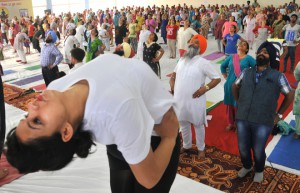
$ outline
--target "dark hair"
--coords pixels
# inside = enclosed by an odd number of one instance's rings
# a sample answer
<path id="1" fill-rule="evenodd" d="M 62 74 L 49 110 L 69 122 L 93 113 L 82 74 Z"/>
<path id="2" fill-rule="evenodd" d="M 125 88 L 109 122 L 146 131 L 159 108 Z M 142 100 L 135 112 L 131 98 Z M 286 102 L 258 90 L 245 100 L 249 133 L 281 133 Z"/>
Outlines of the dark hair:
<path id="1" fill-rule="evenodd" d="M 243 40 L 244 41 L 240 41 L 239 44 L 244 43 L 246 43 L 247 51 L 244 53 L 248 54 L 249 50 L 249 43 L 247 41 Z"/>
<path id="2" fill-rule="evenodd" d="M 292 14 L 291 17 L 296 17 L 296 21 L 298 19 L 298 15 L 296 14 Z"/>
<path id="3" fill-rule="evenodd" d="M 75 58 L 76 60 L 82 62 L 85 56 L 85 51 L 80 48 L 75 48 L 71 50 L 71 57 Z"/>
<path id="4" fill-rule="evenodd" d="M 231 27 L 234 27 L 234 31 L 236 34 L 237 28 L 235 25 L 231 25 Z"/>
<path id="5" fill-rule="evenodd" d="M 5 154 L 9 163 L 18 169 L 20 173 L 26 173 L 35 172 L 40 170 L 47 171 L 51 171 L 58 170 L 64 167 L 69 164 L 72 160 L 75 153 L 82 158 L 86 158 L 90 152 L 91 146 L 96 144 L 92 140 L 94 135 L 89 131 L 84 131 L 81 124 L 74 134 L 70 141 L 66 142 L 63 141 L 60 133 L 55 133 L 49 137 L 43 137 L 35 139 L 25 143 L 21 142 L 16 135 L 15 128 L 8 133 L 7 137 Z"/>
<path id="6" fill-rule="evenodd" d="M 99 33 L 97 29 L 97 28 L 92 29 L 95 30 L 96 35 L 94 36 L 98 37 Z"/>
<path id="7" fill-rule="evenodd" d="M 72 29 L 70 34 L 74 36 L 76 35 L 76 29 Z"/>

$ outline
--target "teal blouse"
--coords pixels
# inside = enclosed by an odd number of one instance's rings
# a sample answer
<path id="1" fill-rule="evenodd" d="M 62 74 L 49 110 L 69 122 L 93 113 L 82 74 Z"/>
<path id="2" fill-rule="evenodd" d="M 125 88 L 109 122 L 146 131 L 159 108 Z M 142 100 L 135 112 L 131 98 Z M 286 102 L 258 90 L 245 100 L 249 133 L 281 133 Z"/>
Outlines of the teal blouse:
<path id="1" fill-rule="evenodd" d="M 232 92 L 232 85 L 236 79 L 237 77 L 235 76 L 233 62 L 233 56 L 231 55 L 229 55 L 221 65 L 221 73 L 223 74 L 227 72 L 227 79 L 224 85 L 224 104 L 227 105 L 235 105 L 235 101 Z M 256 65 L 256 61 L 255 60 L 252 56 L 247 55 L 242 59 L 240 59 L 240 62 L 241 72 L 245 69 L 250 68 L 248 67 L 253 67 Z"/>

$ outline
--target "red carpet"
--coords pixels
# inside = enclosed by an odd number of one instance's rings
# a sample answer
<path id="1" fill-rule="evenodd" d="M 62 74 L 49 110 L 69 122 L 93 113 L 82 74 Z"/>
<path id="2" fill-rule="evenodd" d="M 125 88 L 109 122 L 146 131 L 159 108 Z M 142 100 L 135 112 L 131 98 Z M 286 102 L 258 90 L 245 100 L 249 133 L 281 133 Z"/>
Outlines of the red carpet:
<path id="1" fill-rule="evenodd" d="M 43 90 L 44 90 L 46 89 L 46 85 L 44 84 L 40 84 L 42 85 L 33 86 L 32 88 L 38 91 Z"/>
<path id="2" fill-rule="evenodd" d="M 226 106 L 222 103 L 219 104 L 207 114 L 212 115 L 212 120 L 208 122 L 208 126 L 206 129 L 205 143 L 209 146 L 213 146 L 221 150 L 235 155 L 239 155 L 238 147 L 237 136 L 235 132 L 229 132 L 224 129 L 227 125 L 226 116 Z M 295 82 L 296 82 L 294 75 L 289 72 L 290 66 L 290 60 L 288 60 L 287 71 L 285 74 L 290 84 L 294 88 L 296 88 Z M 300 60 L 300 46 L 298 46 L 296 50 L 296 54 L 295 67 Z M 292 103 L 283 115 L 283 119 L 292 111 L 293 105 L 292 107 Z M 279 106 L 282 102 L 284 98 L 281 94 L 278 101 Z M 283 71 L 283 58 L 281 61 L 280 71 Z M 193 142 L 195 142 L 194 134 L 193 130 Z M 273 138 L 270 136 L 267 143 Z"/>

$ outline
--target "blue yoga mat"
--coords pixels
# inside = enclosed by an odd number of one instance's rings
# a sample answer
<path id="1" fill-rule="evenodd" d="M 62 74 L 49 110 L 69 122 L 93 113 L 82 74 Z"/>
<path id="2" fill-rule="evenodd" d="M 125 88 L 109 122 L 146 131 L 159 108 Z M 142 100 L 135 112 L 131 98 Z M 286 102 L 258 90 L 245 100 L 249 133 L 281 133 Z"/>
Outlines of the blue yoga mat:
<path id="1" fill-rule="evenodd" d="M 13 70 L 4 70 L 3 74 L 4 72 L 4 76 L 5 75 L 11 74 L 17 72 Z"/>
<path id="2" fill-rule="evenodd" d="M 22 86 L 33 82 L 38 81 L 43 79 L 43 76 L 41 75 L 37 75 L 32 77 L 31 77 L 16 81 L 11 83 L 12 84 L 19 85 L 17 86 Z"/>
<path id="3" fill-rule="evenodd" d="M 291 135 L 286 136 L 282 136 L 277 144 L 268 158 L 268 162 L 269 161 L 273 163 L 288 167 L 289 168 L 300 170 L 300 139 L 294 139 L 293 136 L 294 133 L 289 134 Z M 289 123 L 294 127 L 295 127 L 295 122 L 294 120 Z"/>

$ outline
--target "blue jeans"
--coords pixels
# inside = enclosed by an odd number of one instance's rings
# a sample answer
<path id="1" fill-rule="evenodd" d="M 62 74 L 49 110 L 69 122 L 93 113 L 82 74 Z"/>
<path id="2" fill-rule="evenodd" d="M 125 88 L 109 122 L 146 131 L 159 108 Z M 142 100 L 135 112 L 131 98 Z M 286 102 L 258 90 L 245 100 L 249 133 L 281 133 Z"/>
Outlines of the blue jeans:
<path id="1" fill-rule="evenodd" d="M 256 172 L 263 172 L 265 164 L 266 157 L 265 150 L 265 146 L 268 138 L 272 130 L 272 127 L 267 125 L 259 124 L 246 121 L 242 120 L 237 120 L 236 122 L 237 126 L 238 142 L 239 149 L 242 163 L 244 168 L 249 169 L 252 167 L 252 158 L 251 151 L 252 149 L 254 153 L 255 171 Z"/>
<path id="2" fill-rule="evenodd" d="M 295 56 L 296 46 L 288 46 L 288 52 L 284 58 L 284 71 L 286 70 L 288 58 L 290 57 L 291 63 L 290 70 L 293 70 L 294 68 L 295 60 Z"/>

